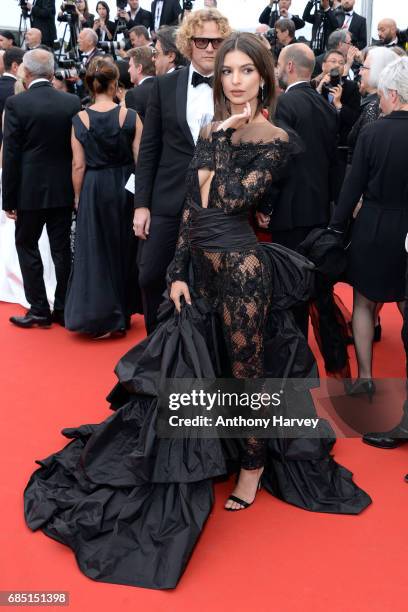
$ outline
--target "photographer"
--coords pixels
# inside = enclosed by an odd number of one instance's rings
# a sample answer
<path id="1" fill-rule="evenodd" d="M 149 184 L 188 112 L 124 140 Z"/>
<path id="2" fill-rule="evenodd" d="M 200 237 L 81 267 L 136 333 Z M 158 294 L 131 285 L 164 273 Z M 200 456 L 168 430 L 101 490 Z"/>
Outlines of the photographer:
<path id="1" fill-rule="evenodd" d="M 141 8 L 139 0 L 128 0 L 128 5 L 130 10 L 126 11 L 126 9 L 119 6 L 123 3 L 126 7 L 126 0 L 117 0 L 118 11 L 117 16 L 118 19 L 123 19 L 126 23 L 127 30 L 129 31 L 136 26 L 141 25 L 148 29 L 151 25 L 151 21 L 152 17 L 150 12 Z"/>
<path id="2" fill-rule="evenodd" d="M 55 22 L 56 11 L 55 6 L 55 0 L 35 0 L 35 2 L 27 2 L 27 8 L 30 12 L 31 27 L 39 29 L 42 34 L 42 43 L 46 46 L 52 49 L 54 41 L 57 37 Z"/>
<path id="3" fill-rule="evenodd" d="M 295 31 L 295 24 L 291 19 L 281 18 L 275 24 L 276 39 L 277 43 L 275 49 L 275 55 L 277 59 L 280 53 L 283 48 L 287 46 L 296 42 Z"/>
<path id="4" fill-rule="evenodd" d="M 92 29 L 88 28 L 84 28 L 81 32 L 78 38 L 78 45 L 80 50 L 82 54 L 82 62 L 85 69 L 93 58 L 100 55 L 105 55 L 102 51 L 97 48 L 98 40 L 96 32 Z"/>
<path id="5" fill-rule="evenodd" d="M 330 34 L 338 28 L 338 25 L 336 17 L 330 5 L 330 0 L 321 0 L 320 3 L 315 0 L 309 0 L 305 8 L 303 15 L 303 20 L 312 24 L 312 34 L 311 47 L 315 54 L 317 56 L 325 52 Z"/>
<path id="6" fill-rule="evenodd" d="M 352 35 L 347 29 L 338 29 L 330 34 L 327 46 L 327 51 L 338 51 L 342 53 L 346 61 L 346 63 L 343 76 L 347 76 L 353 81 L 359 72 L 361 56 L 359 49 L 352 45 Z M 326 53 L 324 53 L 316 57 L 315 69 L 313 75 L 314 78 L 322 73 L 322 64 Z"/>
<path id="7" fill-rule="evenodd" d="M 112 21 L 109 20 L 110 14 L 110 10 L 108 5 L 105 1 L 101 0 L 97 2 L 96 8 L 97 16 L 94 21 L 93 30 L 96 32 L 99 42 L 108 41 L 113 41 L 115 37 L 116 28 L 116 24 Z"/>
<path id="8" fill-rule="evenodd" d="M 178 25 L 180 13 L 183 13 L 178 0 L 153 0 L 151 6 L 151 15 L 152 15 L 150 28 L 151 32 L 156 32 L 162 25 Z"/>
<path id="9" fill-rule="evenodd" d="M 336 203 L 338 198 L 345 175 L 347 165 L 348 149 L 347 144 L 348 140 L 348 136 L 359 116 L 360 110 L 361 97 L 357 83 L 342 76 L 344 72 L 346 61 L 343 54 L 339 51 L 328 51 L 324 57 L 322 67 L 323 71 L 321 75 L 311 83 L 317 85 L 316 90 L 336 109 L 338 116 L 337 164 L 333 179 L 334 200 Z"/>
<path id="10" fill-rule="evenodd" d="M 289 11 L 291 4 L 291 0 L 279 0 L 278 5 L 278 11 L 271 11 L 275 3 L 274 0 L 270 0 L 270 5 L 265 8 L 261 14 L 259 18 L 259 23 L 268 25 L 271 28 L 275 27 L 276 22 L 281 18 L 288 19 L 292 20 L 295 26 L 295 29 L 302 29 L 305 25 L 305 21 L 296 15 L 292 15 Z"/>
<path id="11" fill-rule="evenodd" d="M 92 28 L 94 23 L 94 15 L 89 12 L 88 0 L 76 0 L 75 5 L 74 20 L 77 21 L 80 31 L 84 28 Z M 63 2 L 59 13 L 57 18 L 60 22 L 66 8 L 66 2 Z"/>

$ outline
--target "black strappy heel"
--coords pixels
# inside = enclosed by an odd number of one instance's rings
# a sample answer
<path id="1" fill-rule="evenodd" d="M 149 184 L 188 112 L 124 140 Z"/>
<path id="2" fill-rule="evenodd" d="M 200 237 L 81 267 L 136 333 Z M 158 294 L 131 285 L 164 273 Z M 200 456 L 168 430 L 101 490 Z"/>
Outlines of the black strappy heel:
<path id="1" fill-rule="evenodd" d="M 234 495 L 230 495 L 227 499 L 227 501 L 230 500 L 235 502 L 241 505 L 243 507 L 239 508 L 226 508 L 224 507 L 225 510 L 230 511 L 237 511 L 241 510 L 246 509 L 254 503 L 256 497 L 256 493 L 255 496 L 252 502 L 245 502 L 247 501 L 241 499 Z M 259 478 L 259 480 L 257 486 L 257 492 L 261 489 L 262 485 L 261 481 L 263 473 L 263 471 Z"/>

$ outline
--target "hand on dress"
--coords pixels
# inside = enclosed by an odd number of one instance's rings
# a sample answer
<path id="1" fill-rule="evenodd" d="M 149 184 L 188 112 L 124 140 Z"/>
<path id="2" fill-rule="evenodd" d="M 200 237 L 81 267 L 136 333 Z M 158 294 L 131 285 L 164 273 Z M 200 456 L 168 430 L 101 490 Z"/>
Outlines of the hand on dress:
<path id="1" fill-rule="evenodd" d="M 16 220 L 17 218 L 17 210 L 7 210 L 9 211 L 5 211 L 6 217 L 12 220 Z"/>
<path id="2" fill-rule="evenodd" d="M 174 303 L 177 311 L 180 312 L 181 308 L 181 297 L 183 296 L 187 304 L 191 305 L 191 297 L 189 292 L 188 285 L 183 281 L 174 281 L 171 285 L 170 294 L 170 298 Z"/>
<path id="3" fill-rule="evenodd" d="M 143 207 L 135 209 L 133 221 L 133 227 L 136 237 L 146 240 L 149 234 L 151 219 L 150 210 L 146 207 Z"/>
<path id="4" fill-rule="evenodd" d="M 267 215 L 261 212 L 257 212 L 256 215 L 256 220 L 259 227 L 263 229 L 267 229 L 269 225 L 270 221 L 270 215 Z"/>
<path id="5" fill-rule="evenodd" d="M 232 128 L 236 130 L 245 125 L 251 118 L 251 107 L 249 102 L 247 102 L 242 113 L 233 115 L 221 123 L 216 131 L 225 130 Z"/>

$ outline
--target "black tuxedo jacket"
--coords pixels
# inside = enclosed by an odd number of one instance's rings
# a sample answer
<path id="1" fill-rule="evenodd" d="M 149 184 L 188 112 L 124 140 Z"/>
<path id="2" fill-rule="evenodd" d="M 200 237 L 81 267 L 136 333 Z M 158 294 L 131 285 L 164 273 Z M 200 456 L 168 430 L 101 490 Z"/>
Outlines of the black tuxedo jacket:
<path id="1" fill-rule="evenodd" d="M 26 92 L 8 98 L 5 107 L 3 152 L 3 210 L 35 210 L 62 207 L 73 206 L 73 189 L 71 175 L 72 158 L 71 147 L 71 136 L 72 118 L 80 109 L 80 103 L 77 96 L 57 91 L 47 81 L 36 83 Z"/>
<path id="2" fill-rule="evenodd" d="M 127 92 L 125 97 L 126 107 L 132 109 L 136 111 L 140 117 L 141 121 L 144 123 L 146 113 L 147 105 L 151 91 L 155 81 L 155 77 L 149 77 L 141 83 L 141 85 L 135 87 Z"/>
<path id="3" fill-rule="evenodd" d="M 2 76 L 0 79 L 0 119 L 2 116 L 6 100 L 11 96 L 14 95 L 14 87 L 17 80 L 9 76 Z M 0 147 L 1 145 L 3 136 L 2 129 L 2 121 L 0 121 Z"/>
<path id="4" fill-rule="evenodd" d="M 189 75 L 189 66 L 155 79 L 152 87 L 147 110 L 136 170 L 135 187 L 135 208 L 148 207 L 154 215 L 175 216 L 179 215 L 183 207 L 186 189 L 184 178 L 195 149 L 195 144 L 186 117 L 188 79 Z"/>
<path id="5" fill-rule="evenodd" d="M 359 48 L 360 50 L 363 49 L 367 46 L 367 27 L 366 18 L 357 14 L 354 11 L 348 30 L 352 36 L 353 44 Z M 341 28 L 343 24 L 345 19 L 345 15 L 343 9 L 337 9 L 334 11 L 339 28 Z"/>
<path id="6" fill-rule="evenodd" d="M 164 0 L 161 16 L 160 22 L 160 26 L 167 25 L 173 26 L 174 25 L 178 25 L 178 18 L 182 11 L 179 0 Z M 157 0 L 153 0 L 151 6 L 151 25 L 150 27 L 153 32 L 155 29 L 155 16 Z"/>
<path id="7" fill-rule="evenodd" d="M 276 119 L 296 131 L 301 138 L 304 151 L 294 156 L 291 165 L 290 176 L 280 184 L 280 192 L 274 204 L 271 222 L 272 236 L 274 230 L 288 230 L 301 227 L 310 227 L 327 224 L 330 216 L 330 204 L 332 192 L 331 172 L 336 160 L 337 114 L 324 98 L 315 91 L 309 83 L 300 83 L 295 85 L 286 93 L 279 97 L 276 112 Z"/>
<path id="8" fill-rule="evenodd" d="M 272 6 L 267 6 L 260 15 L 259 19 L 259 23 L 268 25 L 272 28 L 274 27 L 276 22 L 280 17 L 274 12 L 276 14 L 271 15 L 272 11 Z M 292 15 L 291 19 L 294 23 L 296 29 L 300 29 L 304 27 L 305 23 L 300 17 L 296 15 Z"/>
<path id="9" fill-rule="evenodd" d="M 144 25 L 148 30 L 151 26 L 151 13 L 144 9 L 140 8 L 135 17 L 135 19 L 131 18 L 127 24 L 127 29 L 129 30 L 134 27 L 138 25 Z M 130 11 L 128 11 L 128 15 L 131 17 Z"/>
<path id="10" fill-rule="evenodd" d="M 53 43 L 57 36 L 55 21 L 56 10 L 55 5 L 55 0 L 37 0 L 31 11 L 31 27 L 39 29 L 42 33 L 42 43 L 52 48 Z"/>

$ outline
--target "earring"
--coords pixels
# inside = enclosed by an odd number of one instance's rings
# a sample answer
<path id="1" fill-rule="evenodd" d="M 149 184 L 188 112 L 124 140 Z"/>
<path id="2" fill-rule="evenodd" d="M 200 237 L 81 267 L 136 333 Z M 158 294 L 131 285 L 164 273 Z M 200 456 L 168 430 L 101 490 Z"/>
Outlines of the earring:
<path id="1" fill-rule="evenodd" d="M 259 88 L 259 92 L 258 95 L 259 99 L 263 102 L 265 101 L 265 86 L 263 82 L 262 84 Z"/>

